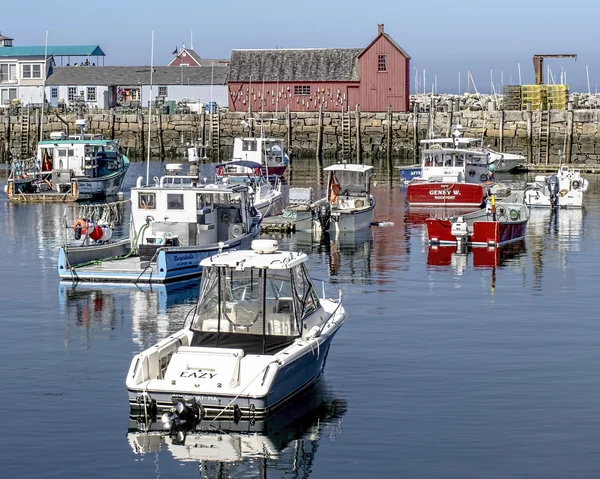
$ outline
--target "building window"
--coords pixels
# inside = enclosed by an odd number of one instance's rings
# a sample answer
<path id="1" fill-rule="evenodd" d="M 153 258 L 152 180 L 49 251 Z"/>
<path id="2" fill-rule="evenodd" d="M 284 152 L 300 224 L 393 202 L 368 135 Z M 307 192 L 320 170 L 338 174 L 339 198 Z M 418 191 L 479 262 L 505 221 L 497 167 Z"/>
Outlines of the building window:
<path id="1" fill-rule="evenodd" d="M 184 195 L 182 194 L 167 194 L 167 209 L 170 210 L 183 210 L 184 208 Z"/>
<path id="2" fill-rule="evenodd" d="M 162 97 L 166 97 L 167 95 L 167 87 L 165 86 L 159 86 L 158 89 L 158 96 Z"/>
<path id="3" fill-rule="evenodd" d="M 52 87 L 50 91 L 50 96 L 53 100 L 54 99 L 58 98 L 58 87 Z"/>
<path id="4" fill-rule="evenodd" d="M 0 104 L 4 104 L 8 103 L 12 100 L 17 98 L 17 89 L 15 88 L 6 88 L 1 90 L 0 91 Z"/>
<path id="5" fill-rule="evenodd" d="M 87 101 L 90 102 L 95 102 L 96 100 L 96 87 L 87 87 Z"/>
<path id="6" fill-rule="evenodd" d="M 0 64 L 0 82 L 12 82 L 16 81 L 16 64 Z"/>
<path id="7" fill-rule="evenodd" d="M 378 70 L 379 72 L 383 72 L 387 71 L 386 59 L 386 55 L 378 55 Z"/>
<path id="8" fill-rule="evenodd" d="M 74 101 L 77 95 L 77 87 L 68 87 L 67 93 L 68 92 L 67 98 L 69 102 L 70 102 Z"/>
<path id="9" fill-rule="evenodd" d="M 22 67 L 22 79 L 32 79 L 41 78 L 41 65 L 37 64 L 23 64 Z"/>
<path id="10" fill-rule="evenodd" d="M 297 85 L 295 86 L 294 87 L 294 94 L 297 95 L 310 95 L 310 86 L 308 85 Z"/>

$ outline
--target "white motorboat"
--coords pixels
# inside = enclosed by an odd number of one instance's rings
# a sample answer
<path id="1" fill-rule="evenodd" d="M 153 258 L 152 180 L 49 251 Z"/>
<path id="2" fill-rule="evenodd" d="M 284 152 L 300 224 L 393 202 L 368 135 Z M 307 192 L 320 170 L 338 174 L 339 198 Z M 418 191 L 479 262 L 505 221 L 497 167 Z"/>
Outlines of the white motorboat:
<path id="1" fill-rule="evenodd" d="M 249 189 L 249 197 L 252 204 L 261 214 L 264 217 L 270 216 L 277 212 L 278 209 L 281 210 L 283 200 L 281 188 L 281 181 L 279 177 L 275 177 L 273 185 L 262 172 L 260 164 L 255 162 L 242 160 L 234 160 L 217 166 L 217 177 L 221 182 L 242 183 L 247 184 Z"/>
<path id="2" fill-rule="evenodd" d="M 201 270 L 200 261 L 221 251 L 231 249 L 247 249 L 260 232 L 262 217 L 249 202 L 247 185 L 205 184 L 199 182 L 197 176 L 171 174 L 155 180 L 153 184 L 143 186 L 141 176 L 131 191 L 131 214 L 129 236 L 121 239 L 115 239 L 104 235 L 105 226 L 86 215 L 80 216 L 74 223 L 66 222 L 67 229 L 75 233 L 75 241 L 66 241 L 59 251 L 58 272 L 62 280 L 142 283 L 146 282 L 163 283 L 200 276 Z M 182 165 L 167 165 L 169 173 L 177 173 Z"/>
<path id="3" fill-rule="evenodd" d="M 260 164 L 262 169 L 263 174 L 270 178 L 272 176 L 279 177 L 283 176 L 290 162 L 289 157 L 285 151 L 284 146 L 284 140 L 280 138 L 268 138 L 260 136 L 258 137 L 234 138 L 233 156 L 232 160 L 252 161 Z"/>
<path id="4" fill-rule="evenodd" d="M 525 203 L 530 206 L 537 207 L 583 208 L 583 194 L 587 191 L 589 184 L 588 180 L 581 176 L 581 171 L 567 166 L 561 166 L 556 174 L 547 176 L 541 175 L 536 176 L 533 183 L 529 183 L 525 191 Z"/>
<path id="5" fill-rule="evenodd" d="M 332 339 L 347 318 L 341 302 L 341 291 L 338 299 L 319 298 L 306 268 L 307 255 L 301 253 L 277 251 L 277 241 L 259 240 L 252 243 L 252 250 L 229 251 L 204 259 L 201 263 L 203 271 L 199 301 L 189 324 L 133 358 L 125 381 L 131 407 L 145 412 L 169 410 L 174 407 L 181 413 L 204 417 L 261 418 L 315 382 L 321 375 Z"/>
<path id="6" fill-rule="evenodd" d="M 32 159 L 13 160 L 10 173 L 5 190 L 10 201 L 21 202 L 30 201 L 53 202 L 64 202 L 98 200 L 117 195 L 120 189 L 130 163 L 129 159 L 122 153 L 118 141 L 105 139 L 100 135 L 71 135 L 67 138 L 63 132 L 52 132 L 50 140 L 43 140 L 38 143 L 36 157 Z"/>

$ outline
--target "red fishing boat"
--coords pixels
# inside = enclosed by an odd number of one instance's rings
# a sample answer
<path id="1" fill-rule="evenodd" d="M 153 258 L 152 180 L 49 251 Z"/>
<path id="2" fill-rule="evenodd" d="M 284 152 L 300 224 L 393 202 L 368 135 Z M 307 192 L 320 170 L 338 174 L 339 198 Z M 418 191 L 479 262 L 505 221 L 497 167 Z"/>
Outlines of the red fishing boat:
<path id="1" fill-rule="evenodd" d="M 425 146 L 421 156 L 422 172 L 421 177 L 414 178 L 407 184 L 407 200 L 410 206 L 460 206 L 477 207 L 481 206 L 488 195 L 490 186 L 494 184 L 494 177 L 489 168 L 489 153 L 484 151 L 461 148 L 458 139 L 459 131 L 455 131 L 453 136 L 456 140 L 453 147 L 444 147 L 448 140 L 440 139 L 422 140 L 421 144 Z"/>
<path id="2" fill-rule="evenodd" d="M 518 195 L 513 195 L 496 204 L 492 196 L 485 208 L 460 216 L 445 218 L 431 218 L 426 221 L 429 240 L 430 244 L 454 244 L 458 246 L 466 245 L 477 246 L 500 246 L 524 238 L 529 214 L 529 210 Z"/>

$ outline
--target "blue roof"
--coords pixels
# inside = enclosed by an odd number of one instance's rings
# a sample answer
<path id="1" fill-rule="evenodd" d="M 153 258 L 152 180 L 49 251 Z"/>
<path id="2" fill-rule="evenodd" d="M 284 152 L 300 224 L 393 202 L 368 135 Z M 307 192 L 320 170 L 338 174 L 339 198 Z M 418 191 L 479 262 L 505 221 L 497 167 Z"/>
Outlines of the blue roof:
<path id="1" fill-rule="evenodd" d="M 245 160 L 233 160 L 223 164 L 217 165 L 217 167 L 238 166 L 240 166 L 254 169 L 257 168 L 261 168 L 261 163 Z"/>
<path id="2" fill-rule="evenodd" d="M 85 46 L 48 46 L 47 56 L 105 56 L 105 54 L 99 45 L 89 45 Z M 11 47 L 0 47 L 0 57 L 18 57 L 39 56 L 44 57 L 46 52 L 46 46 L 13 46 Z"/>

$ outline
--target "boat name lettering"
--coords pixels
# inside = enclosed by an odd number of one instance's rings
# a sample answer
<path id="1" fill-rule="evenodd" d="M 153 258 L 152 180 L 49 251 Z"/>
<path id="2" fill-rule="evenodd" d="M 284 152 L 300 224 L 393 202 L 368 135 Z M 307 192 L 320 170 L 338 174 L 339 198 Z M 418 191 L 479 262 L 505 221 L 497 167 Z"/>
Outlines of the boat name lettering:
<path id="1" fill-rule="evenodd" d="M 187 254 L 185 255 L 175 255 L 174 257 L 174 261 L 177 262 L 189 260 L 193 259 L 193 255 L 191 254 Z"/>
<path id="2" fill-rule="evenodd" d="M 181 372 L 180 377 L 183 378 L 207 378 L 207 374 L 209 379 L 215 378 L 214 377 L 218 374 L 216 373 L 209 373 L 200 370 L 196 371 L 185 371 Z"/>
<path id="3" fill-rule="evenodd" d="M 457 196 L 461 195 L 459 190 L 451 190 L 447 189 L 449 190 L 430 190 L 429 193 L 432 196 L 442 196 L 446 195 L 448 196 L 450 195 Z"/>

